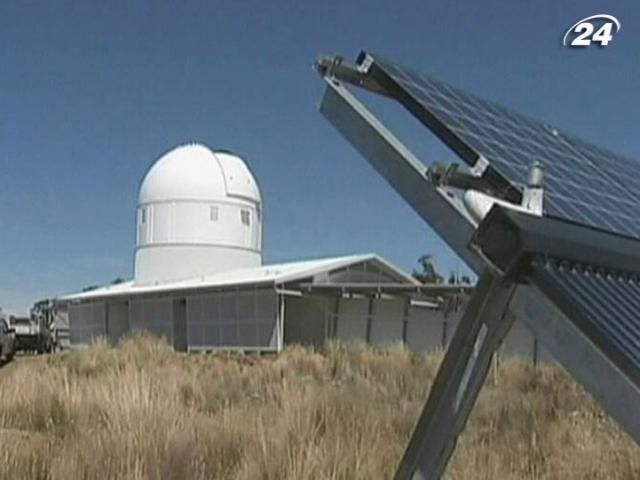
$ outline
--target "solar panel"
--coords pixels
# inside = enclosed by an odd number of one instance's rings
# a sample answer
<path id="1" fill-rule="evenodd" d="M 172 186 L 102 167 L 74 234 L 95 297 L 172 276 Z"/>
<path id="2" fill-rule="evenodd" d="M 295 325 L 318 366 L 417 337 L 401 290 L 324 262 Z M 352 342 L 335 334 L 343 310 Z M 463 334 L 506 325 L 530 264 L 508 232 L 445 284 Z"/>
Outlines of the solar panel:
<path id="1" fill-rule="evenodd" d="M 470 304 L 455 331 L 423 411 L 396 474 L 396 480 L 415 478 L 440 478 L 487 373 L 492 355 L 510 326 L 510 316 L 500 314 L 508 305 L 562 364 L 573 373 L 635 440 L 640 442 L 640 323 L 640 215 L 636 214 L 640 199 L 640 164 L 545 124 L 463 92 L 438 80 L 365 53 L 359 58 L 360 69 L 340 68 L 340 61 L 328 59 L 320 70 L 328 84 L 320 110 L 437 232 L 481 274 Z M 379 120 L 339 83 L 337 79 L 395 98 L 471 166 L 483 158 L 487 167 L 482 177 L 513 200 L 513 187 L 522 188 L 534 161 L 545 166 L 545 217 L 538 217 L 495 206 L 477 227 L 452 203 L 437 200 L 451 197 L 424 172 L 424 167 Z"/>
<path id="2" fill-rule="evenodd" d="M 640 310 L 640 280 L 635 276 L 597 270 L 592 267 L 549 259 L 538 258 L 533 261 L 531 277 L 552 301 L 567 314 L 586 336 L 615 363 L 617 367 L 636 383 L 640 385 L 640 318 L 637 314 Z"/>
<path id="3" fill-rule="evenodd" d="M 475 164 L 479 157 L 484 157 L 496 171 L 515 186 L 520 187 L 526 183 L 527 171 L 534 162 L 540 162 L 545 168 L 545 214 L 629 236 L 640 237 L 640 216 L 637 211 L 640 200 L 640 163 L 581 140 L 574 136 L 448 85 L 424 74 L 388 61 L 376 55 L 361 55 L 360 62 L 370 62 L 370 74 L 470 165 Z"/>

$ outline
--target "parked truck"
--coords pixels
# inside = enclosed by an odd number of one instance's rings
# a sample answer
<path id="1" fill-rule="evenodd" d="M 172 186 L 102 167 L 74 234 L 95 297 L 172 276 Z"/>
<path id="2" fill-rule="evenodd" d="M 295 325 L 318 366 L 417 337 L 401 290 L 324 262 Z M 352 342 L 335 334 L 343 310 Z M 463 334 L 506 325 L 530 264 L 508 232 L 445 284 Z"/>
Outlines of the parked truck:
<path id="1" fill-rule="evenodd" d="M 42 354 L 47 353 L 67 347 L 69 336 L 66 308 L 55 300 L 47 299 L 34 303 L 29 316 L 9 316 L 9 326 L 15 333 L 15 346 L 17 351 Z"/>
<path id="2" fill-rule="evenodd" d="M 9 317 L 10 327 L 14 330 L 16 351 L 39 353 L 49 353 L 52 349 L 52 343 L 51 334 L 46 324 L 40 324 L 29 316 L 12 316 Z"/>
<path id="3" fill-rule="evenodd" d="M 37 302 L 32 306 L 30 317 L 35 324 L 40 325 L 48 332 L 49 340 L 49 351 L 56 351 L 69 348 L 70 344 L 69 332 L 68 311 L 66 305 L 55 299 L 45 299 Z"/>

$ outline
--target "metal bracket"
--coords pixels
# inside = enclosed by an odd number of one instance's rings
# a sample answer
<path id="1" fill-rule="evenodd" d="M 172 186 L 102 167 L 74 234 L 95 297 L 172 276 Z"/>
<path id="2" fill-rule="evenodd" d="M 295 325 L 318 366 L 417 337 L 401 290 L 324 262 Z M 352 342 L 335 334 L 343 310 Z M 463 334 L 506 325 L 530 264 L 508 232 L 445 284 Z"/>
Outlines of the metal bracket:
<path id="1" fill-rule="evenodd" d="M 444 165 L 437 163 L 427 169 L 426 175 L 427 179 L 438 186 L 447 186 L 464 190 L 472 189 L 484 192 L 495 193 L 490 183 L 480 176 L 476 175 L 472 172 L 463 171 L 459 163 L 451 163 Z"/>
<path id="2" fill-rule="evenodd" d="M 488 161 L 483 155 L 479 156 L 472 168 L 472 173 L 476 175 L 477 176 L 482 176 L 485 172 L 489 166 L 489 162 Z"/>
<path id="3" fill-rule="evenodd" d="M 457 438 L 464 427 L 486 377 L 494 354 L 512 325 L 513 317 L 505 314 L 515 287 L 511 284 L 506 285 L 489 271 L 482 275 L 451 341 L 431 389 L 427 403 L 421 415 L 395 476 L 396 480 L 440 479 L 456 444 Z"/>
<path id="4" fill-rule="evenodd" d="M 360 68 L 350 63 L 344 61 L 343 57 L 339 56 L 322 56 L 314 64 L 315 70 L 323 77 L 336 79 L 370 91 L 385 96 L 389 96 L 388 92 L 374 79 L 367 75 L 366 68 Z"/>

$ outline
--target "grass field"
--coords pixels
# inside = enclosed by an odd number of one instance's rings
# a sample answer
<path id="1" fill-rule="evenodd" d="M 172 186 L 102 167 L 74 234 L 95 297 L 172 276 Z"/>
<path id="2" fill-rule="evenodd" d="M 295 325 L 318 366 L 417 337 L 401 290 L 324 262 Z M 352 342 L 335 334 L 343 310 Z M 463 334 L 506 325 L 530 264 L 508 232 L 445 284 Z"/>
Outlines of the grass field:
<path id="1" fill-rule="evenodd" d="M 129 339 L 116 348 L 100 343 L 85 351 L 48 357 L 21 358 L 0 370 L 0 479 L 101 479 L 105 478 L 162 479 L 390 479 L 407 441 L 437 368 L 439 355 L 417 356 L 398 346 L 378 351 L 362 345 L 331 345 L 320 353 L 293 347 L 276 357 L 176 354 L 162 341 L 140 336 Z M 559 369 L 547 367 L 536 370 L 516 360 L 503 361 L 491 375 L 448 470 L 448 479 L 640 479 L 640 449 L 609 420 L 582 389 Z"/>

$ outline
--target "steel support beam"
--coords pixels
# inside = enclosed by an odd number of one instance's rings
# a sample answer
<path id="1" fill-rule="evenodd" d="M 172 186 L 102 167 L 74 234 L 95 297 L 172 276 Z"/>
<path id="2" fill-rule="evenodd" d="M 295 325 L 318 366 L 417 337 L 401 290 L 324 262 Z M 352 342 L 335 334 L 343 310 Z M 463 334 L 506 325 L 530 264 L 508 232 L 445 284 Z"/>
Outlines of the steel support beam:
<path id="1" fill-rule="evenodd" d="M 458 198 L 448 195 L 447 190 L 434 184 L 428 179 L 426 166 L 396 137 L 352 94 L 340 82 L 326 77 L 327 86 L 320 105 L 320 111 L 334 126 L 423 219 L 431 226 L 440 237 L 446 239 L 449 244 L 466 263 L 478 273 L 485 268 L 479 257 L 466 248 L 475 230 L 475 224 Z"/>
<path id="2" fill-rule="evenodd" d="M 395 476 L 395 480 L 430 480 L 440 478 L 456 445 L 457 438 L 463 429 L 489 370 L 493 356 L 511 327 L 512 316 L 504 315 L 514 289 L 513 285 L 504 285 L 499 278 L 488 272 L 483 274 L 450 343 L 431 389 L 427 403 L 423 411 Z"/>
<path id="3" fill-rule="evenodd" d="M 512 210 L 496 204 L 478 226 L 471 243 L 473 247 L 487 262 L 498 270 L 505 273 L 511 270 L 520 271 L 522 266 L 528 265 L 534 256 L 550 257 L 629 273 L 640 274 L 640 240 L 580 225 L 554 218 L 538 216 Z"/>

